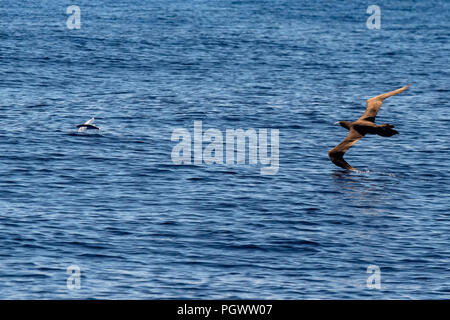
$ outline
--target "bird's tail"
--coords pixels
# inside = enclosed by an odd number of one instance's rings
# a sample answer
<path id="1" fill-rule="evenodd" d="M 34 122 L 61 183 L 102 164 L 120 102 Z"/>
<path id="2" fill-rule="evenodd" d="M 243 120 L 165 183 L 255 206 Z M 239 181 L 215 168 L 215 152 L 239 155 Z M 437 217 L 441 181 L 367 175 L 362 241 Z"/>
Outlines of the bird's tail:
<path id="1" fill-rule="evenodd" d="M 396 130 L 392 128 L 394 128 L 394 125 L 390 124 L 381 124 L 383 125 L 378 125 L 376 128 L 376 134 L 385 137 L 390 137 L 400 133 Z"/>

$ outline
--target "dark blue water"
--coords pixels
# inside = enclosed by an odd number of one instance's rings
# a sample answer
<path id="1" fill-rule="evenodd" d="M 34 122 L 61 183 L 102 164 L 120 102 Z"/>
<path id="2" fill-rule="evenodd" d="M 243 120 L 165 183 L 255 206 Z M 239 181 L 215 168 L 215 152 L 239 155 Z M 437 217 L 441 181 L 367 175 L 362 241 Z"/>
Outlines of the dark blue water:
<path id="1" fill-rule="evenodd" d="M 185 0 L 173 1 L 0 1 L 0 28 L 0 298 L 64 299 L 245 298 L 306 299 L 450 298 L 449 168 L 450 116 L 449 92 L 450 6 L 448 1 L 347 1 L 343 2 L 284 0 L 238 1 Z M 185 128 L 192 133 L 194 120 L 202 120 L 204 128 L 280 129 L 280 163 L 277 175 L 261 175 L 259 165 L 173 165 L 171 135 L 174 128 Z M 347 135 L 345 130 L 332 124 L 339 120 L 355 120 L 364 112 L 366 99 L 411 83 L 409 90 L 384 102 L 376 123 L 393 123 L 401 134 L 390 138 L 367 136 L 346 153 L 346 160 L 362 171 L 347 173 L 330 163 L 326 153 Z M 66 28 L 66 8 L 74 3 L 81 8 L 81 30 Z M 368 30 L 366 8 L 373 3 L 381 7 L 381 30 Z M 81 270 L 81 289 L 68 290 L 66 267 L 77 264 Z M 366 285 L 368 265 L 381 267 L 381 290 L 369 289 Z M 76 134 L 76 126 L 94 116 L 103 133 Z"/>

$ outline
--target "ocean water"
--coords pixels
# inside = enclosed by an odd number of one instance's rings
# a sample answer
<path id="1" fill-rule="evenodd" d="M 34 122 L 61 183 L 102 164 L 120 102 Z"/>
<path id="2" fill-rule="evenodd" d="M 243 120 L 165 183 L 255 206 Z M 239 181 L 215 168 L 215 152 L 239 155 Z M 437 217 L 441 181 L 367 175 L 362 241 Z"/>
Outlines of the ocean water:
<path id="1" fill-rule="evenodd" d="M 1 0 L 0 11 L 0 220 L 0 299 L 154 299 L 191 298 L 208 299 L 448 299 L 450 295 L 449 150 L 450 134 L 449 71 L 450 7 L 449 1 L 347 1 L 343 2 L 289 0 L 61 1 L 23 1 Z M 260 165 L 175 165 L 171 158 L 173 129 L 184 128 L 192 134 L 194 121 L 202 121 L 203 129 L 279 129 L 279 171 L 274 175 L 260 175 Z M 365 99 L 409 84 L 408 91 L 384 101 L 376 123 L 393 123 L 401 134 L 390 138 L 367 136 L 346 153 L 346 160 L 361 171 L 346 172 L 330 163 L 326 153 L 346 136 L 346 130 L 332 124 L 339 120 L 355 120 L 365 111 Z M 367 29 L 367 7 L 373 3 L 381 7 L 381 30 Z M 81 11 L 81 29 L 68 29 L 66 8 L 77 4 Z M 77 134 L 76 126 L 93 116 L 102 133 Z M 80 267 L 80 289 L 69 290 L 67 268 L 72 265 Z M 368 289 L 369 265 L 380 267 L 381 289 Z"/>

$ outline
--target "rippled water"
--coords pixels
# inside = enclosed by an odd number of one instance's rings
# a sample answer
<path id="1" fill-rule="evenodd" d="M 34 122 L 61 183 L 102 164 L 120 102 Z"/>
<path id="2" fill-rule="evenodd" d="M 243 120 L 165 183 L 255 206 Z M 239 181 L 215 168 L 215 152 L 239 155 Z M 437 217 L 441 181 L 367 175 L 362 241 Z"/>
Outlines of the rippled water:
<path id="1" fill-rule="evenodd" d="M 449 204 L 449 69 L 450 7 L 447 1 L 377 1 L 381 9 L 381 30 L 366 29 L 367 1 L 338 2 L 285 0 L 257 1 L 74 1 L 22 1 L 2 0 L 0 14 L 0 108 L 2 115 L 0 134 L 0 299 L 96 298 L 143 299 L 166 298 L 258 298 L 291 299 L 450 298 Z M 280 130 L 280 168 L 275 176 L 260 175 L 259 165 L 173 165 L 171 158 L 173 128 L 185 128 L 192 133 L 194 120 L 202 120 L 205 129 L 267 128 Z M 393 123 L 401 134 L 390 138 L 366 136 L 347 153 L 346 159 L 361 171 L 348 173 L 332 165 L 326 152 L 344 138 L 347 131 L 332 124 L 339 120 L 354 120 L 362 114 L 366 98 L 409 84 L 413 84 L 407 91 L 384 102 L 376 123 Z M 81 8 L 81 30 L 68 30 L 66 8 L 74 3 Z M 66 268 L 77 264 L 81 270 L 81 290 L 68 290 Z M 381 290 L 366 288 L 368 265 L 380 266 Z M 76 134 L 76 125 L 94 117 L 103 134 Z"/>

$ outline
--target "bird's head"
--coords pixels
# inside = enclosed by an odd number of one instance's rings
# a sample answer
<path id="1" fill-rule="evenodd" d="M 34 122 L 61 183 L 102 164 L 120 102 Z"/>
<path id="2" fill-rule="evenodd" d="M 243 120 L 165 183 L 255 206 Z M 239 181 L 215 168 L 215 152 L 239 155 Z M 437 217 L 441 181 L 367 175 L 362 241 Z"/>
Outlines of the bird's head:
<path id="1" fill-rule="evenodd" d="M 351 122 L 347 121 L 339 121 L 334 123 L 335 125 L 339 125 L 347 129 L 348 131 L 350 128 Z"/>

